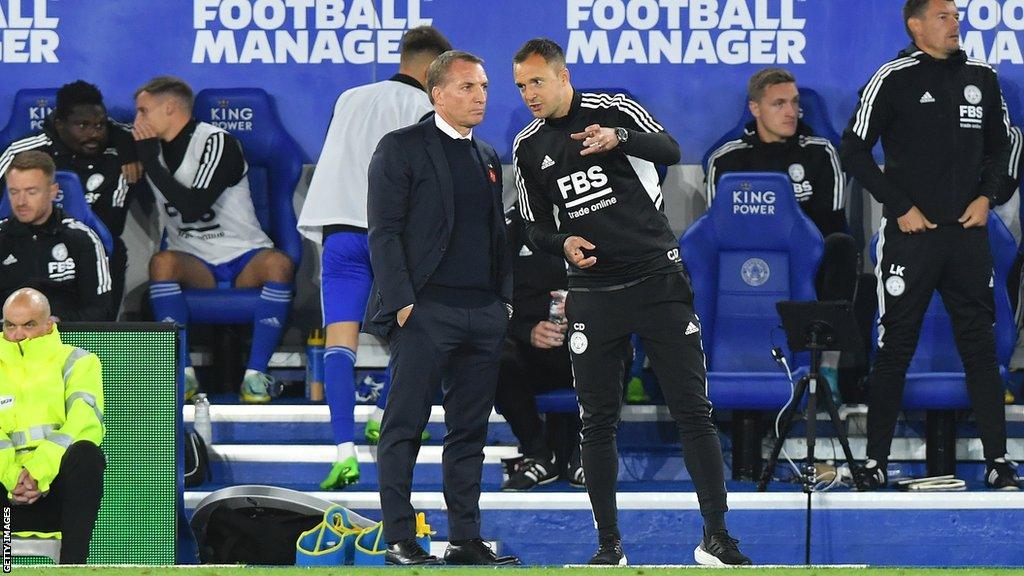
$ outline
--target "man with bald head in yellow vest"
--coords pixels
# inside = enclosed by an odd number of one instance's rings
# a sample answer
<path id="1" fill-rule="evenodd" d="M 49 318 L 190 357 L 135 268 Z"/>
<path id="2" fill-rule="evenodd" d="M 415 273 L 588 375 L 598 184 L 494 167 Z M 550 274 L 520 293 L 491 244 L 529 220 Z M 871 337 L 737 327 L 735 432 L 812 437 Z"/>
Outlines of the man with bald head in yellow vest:
<path id="1" fill-rule="evenodd" d="M 10 295 L 3 306 L 3 337 L 0 342 L 0 498 L 2 505 L 11 509 L 11 530 L 16 533 L 62 533 L 60 564 L 83 564 L 87 561 L 89 544 L 100 505 L 105 458 L 99 447 L 104 435 L 102 374 L 99 359 L 92 353 L 63 343 L 51 315 L 49 301 L 40 291 L 22 287 Z"/>

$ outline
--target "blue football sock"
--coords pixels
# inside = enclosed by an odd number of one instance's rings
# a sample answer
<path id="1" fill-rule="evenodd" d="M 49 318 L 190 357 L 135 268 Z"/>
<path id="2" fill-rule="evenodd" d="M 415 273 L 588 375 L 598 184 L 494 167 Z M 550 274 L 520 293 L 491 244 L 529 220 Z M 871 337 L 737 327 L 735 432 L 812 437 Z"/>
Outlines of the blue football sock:
<path id="1" fill-rule="evenodd" d="M 292 299 L 292 285 L 274 282 L 265 282 L 254 315 L 252 345 L 247 368 L 261 372 L 266 373 L 270 358 L 280 342 L 286 323 Z"/>
<path id="2" fill-rule="evenodd" d="M 354 370 L 356 355 L 351 349 L 341 346 L 330 346 L 325 349 L 324 362 L 325 397 L 330 411 L 335 445 L 353 441 L 354 430 Z"/>
<path id="3" fill-rule="evenodd" d="M 182 293 L 181 287 L 178 282 L 150 282 L 149 296 L 154 317 L 157 322 L 174 322 L 186 327 L 190 318 L 187 304 Z M 183 343 L 184 357 L 184 366 L 192 366 L 187 350 L 187 344 Z"/>

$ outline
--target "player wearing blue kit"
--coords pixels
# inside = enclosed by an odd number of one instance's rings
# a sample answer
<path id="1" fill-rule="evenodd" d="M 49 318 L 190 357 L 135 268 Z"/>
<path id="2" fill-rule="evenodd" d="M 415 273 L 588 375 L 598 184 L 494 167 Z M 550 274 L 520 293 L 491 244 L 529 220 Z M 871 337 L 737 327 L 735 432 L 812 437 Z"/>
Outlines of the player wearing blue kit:
<path id="1" fill-rule="evenodd" d="M 321 298 L 326 329 L 325 378 L 326 397 L 330 410 L 334 440 L 337 446 L 337 458 L 321 488 L 326 490 L 343 488 L 358 481 L 359 469 L 354 446 L 354 392 L 355 364 L 359 330 L 373 278 L 368 251 L 366 206 L 368 165 L 380 139 L 389 132 L 415 123 L 432 109 L 424 88 L 427 68 L 439 54 L 451 49 L 449 41 L 433 27 L 425 26 L 408 30 L 401 40 L 399 73 L 387 80 L 346 90 L 337 100 L 329 130 L 298 221 L 299 233 L 323 246 L 321 265 Z M 386 389 L 379 397 L 377 410 L 368 422 L 365 434 L 368 441 L 375 444 L 379 437 L 381 416 L 386 398 Z"/>
<path id="2" fill-rule="evenodd" d="M 145 84 L 135 95 L 137 112 L 133 132 L 147 179 L 154 193 L 162 228 L 166 231 L 167 247 L 153 256 L 150 262 L 150 299 L 156 319 L 188 325 L 189 313 L 181 288 L 213 288 L 219 285 L 262 289 L 253 319 L 253 337 L 248 366 L 239 392 L 243 403 L 269 403 L 273 378 L 267 374 L 268 361 L 281 340 L 292 298 L 293 264 L 287 255 L 276 249 L 258 223 L 250 194 L 245 160 L 239 142 L 223 129 L 192 119 L 193 92 L 180 78 L 158 77 Z M 199 388 L 192 366 L 186 367 L 186 400 Z"/>

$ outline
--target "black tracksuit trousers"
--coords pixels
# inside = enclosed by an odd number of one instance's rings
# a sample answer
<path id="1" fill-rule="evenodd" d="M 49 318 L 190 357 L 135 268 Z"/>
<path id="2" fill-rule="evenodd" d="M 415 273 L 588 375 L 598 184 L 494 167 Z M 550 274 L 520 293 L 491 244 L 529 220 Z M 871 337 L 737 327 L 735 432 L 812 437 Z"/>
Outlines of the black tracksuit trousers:
<path id="1" fill-rule="evenodd" d="M 693 309 L 693 292 L 685 276 L 679 272 L 653 276 L 629 287 L 610 291 L 569 291 L 566 305 L 572 363 L 583 423 L 581 448 L 584 473 L 596 524 L 600 534 L 618 534 L 616 496 L 618 465 L 616 434 L 623 398 L 623 360 L 632 332 L 640 337 L 662 389 L 666 403 L 680 433 L 685 464 L 693 480 L 706 529 L 710 532 L 725 529 L 724 517 L 727 507 L 723 457 L 706 390 L 706 369 L 698 321 Z"/>
<path id="2" fill-rule="evenodd" d="M 916 349 L 924 315 L 935 290 L 939 291 L 951 320 L 956 345 L 964 366 L 967 387 L 983 445 L 985 460 L 991 461 L 1006 454 L 1006 435 L 1002 380 L 998 370 L 993 325 L 995 320 L 993 288 L 993 261 L 986 228 L 963 229 L 959 224 L 941 226 L 921 233 L 907 234 L 901 232 L 896 221 L 883 219 L 876 251 L 879 305 L 878 352 L 869 378 L 869 400 L 867 457 L 879 462 L 882 469 L 887 461 L 895 426 L 901 407 L 907 369 Z"/>

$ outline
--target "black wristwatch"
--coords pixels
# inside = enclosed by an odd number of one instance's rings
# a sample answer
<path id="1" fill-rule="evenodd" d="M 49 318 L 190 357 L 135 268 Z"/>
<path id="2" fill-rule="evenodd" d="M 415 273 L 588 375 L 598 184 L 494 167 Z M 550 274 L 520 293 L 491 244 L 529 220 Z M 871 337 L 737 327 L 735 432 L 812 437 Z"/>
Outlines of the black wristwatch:
<path id="1" fill-rule="evenodd" d="M 614 129 L 619 144 L 626 144 L 629 138 L 629 134 L 628 130 L 622 127 L 618 127 Z"/>

